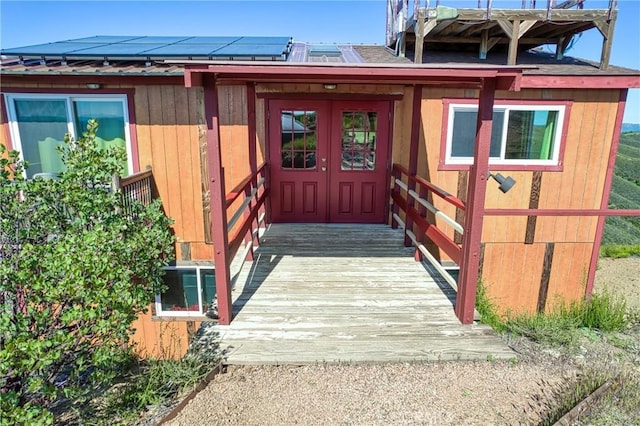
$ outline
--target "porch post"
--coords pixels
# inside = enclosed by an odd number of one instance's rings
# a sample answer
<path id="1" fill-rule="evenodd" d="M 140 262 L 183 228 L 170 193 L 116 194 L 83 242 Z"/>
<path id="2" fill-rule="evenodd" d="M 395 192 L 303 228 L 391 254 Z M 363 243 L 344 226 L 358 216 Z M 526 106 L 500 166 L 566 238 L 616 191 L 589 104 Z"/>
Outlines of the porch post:
<path id="1" fill-rule="evenodd" d="M 420 133 L 421 111 L 422 89 L 422 85 L 414 85 L 412 108 L 412 116 L 410 142 L 410 148 L 408 170 L 410 176 L 415 176 L 417 172 Z M 407 215 L 405 220 L 406 222 L 406 230 L 410 230 L 413 231 L 413 220 Z M 408 209 L 414 207 L 415 203 L 414 198 L 407 194 Z M 408 182 L 408 188 L 415 191 L 416 185 L 415 181 L 410 179 Z M 405 231 L 404 245 L 407 246 L 411 245 L 411 240 Z M 416 257 L 418 257 L 419 250 L 416 247 Z"/>
<path id="2" fill-rule="evenodd" d="M 232 317 L 230 266 L 227 223 L 226 194 L 221 156 L 219 120 L 217 87 L 214 76 L 206 74 L 203 79 L 205 115 L 207 127 L 207 152 L 209 177 L 211 222 L 214 247 L 214 257 L 219 324 L 224 325 L 229 325 Z"/>
<path id="3" fill-rule="evenodd" d="M 256 134 L 256 116 L 255 87 L 252 81 L 246 84 L 247 111 L 248 145 L 248 152 L 250 172 L 253 176 L 257 171 L 257 157 Z M 251 248 L 247 254 L 247 260 L 253 261 L 254 257 L 254 250 L 258 243 L 258 236 L 254 236 L 254 227 L 252 224 L 248 229 L 249 234 L 244 236 L 245 243 L 252 243 Z M 254 204 L 258 198 L 258 194 L 256 194 L 250 204 L 251 209 L 253 209 Z M 257 187 L 258 178 L 254 177 L 252 181 L 252 186 Z M 256 231 L 259 227 L 259 214 L 256 218 Z M 249 216 L 250 213 L 246 210 L 245 217 Z M 250 196 L 250 187 L 247 191 Z"/>
<path id="4" fill-rule="evenodd" d="M 488 78 L 483 80 L 483 85 L 480 91 L 474 154 L 474 162 L 470 169 L 462 246 L 460 280 L 456 299 L 455 312 L 459 320 L 464 324 L 473 323 L 480 256 L 480 252 L 487 181 L 489 170 L 488 166 L 491 140 L 493 108 L 496 82 L 494 78 Z"/>

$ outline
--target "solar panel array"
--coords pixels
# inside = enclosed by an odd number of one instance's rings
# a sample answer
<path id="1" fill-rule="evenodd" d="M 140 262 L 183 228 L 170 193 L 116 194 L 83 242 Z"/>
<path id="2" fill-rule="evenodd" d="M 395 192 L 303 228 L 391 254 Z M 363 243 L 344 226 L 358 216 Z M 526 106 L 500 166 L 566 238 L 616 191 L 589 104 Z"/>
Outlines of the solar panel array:
<path id="1" fill-rule="evenodd" d="M 292 37 L 239 37 L 228 36 L 212 37 L 132 36 L 95 36 L 64 41 L 2 50 L 0 54 L 25 58 L 75 60 L 81 59 L 116 60 L 141 60 L 184 59 L 217 60 L 286 60 L 291 49 Z"/>

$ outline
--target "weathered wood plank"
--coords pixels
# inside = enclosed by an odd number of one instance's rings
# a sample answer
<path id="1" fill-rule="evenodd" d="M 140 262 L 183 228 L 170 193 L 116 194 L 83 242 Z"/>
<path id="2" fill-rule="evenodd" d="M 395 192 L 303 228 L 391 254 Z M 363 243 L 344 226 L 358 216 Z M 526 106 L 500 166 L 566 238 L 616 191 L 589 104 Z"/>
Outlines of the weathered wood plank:
<path id="1" fill-rule="evenodd" d="M 301 364 L 323 362 L 378 362 L 423 360 L 509 358 L 515 355 L 491 329 L 483 325 L 464 326 L 459 323 L 453 311 L 455 292 L 438 277 L 431 276 L 424 265 L 413 260 L 413 249 L 402 246 L 402 232 L 382 225 L 271 225 L 262 239 L 253 264 L 245 264 L 236 279 L 233 295 L 235 318 L 229 326 L 208 326 L 204 334 L 220 340 L 228 364 Z"/>

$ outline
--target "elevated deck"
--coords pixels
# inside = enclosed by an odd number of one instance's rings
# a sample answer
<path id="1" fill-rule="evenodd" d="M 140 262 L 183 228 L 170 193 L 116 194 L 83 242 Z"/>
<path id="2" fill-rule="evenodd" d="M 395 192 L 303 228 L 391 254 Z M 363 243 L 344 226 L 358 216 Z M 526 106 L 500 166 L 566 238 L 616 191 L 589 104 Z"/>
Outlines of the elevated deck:
<path id="1" fill-rule="evenodd" d="M 270 227 L 263 237 L 253 265 L 246 264 L 237 278 L 233 294 L 234 321 L 228 326 L 209 326 L 204 334 L 220 341 L 225 350 L 227 364 L 304 364 L 326 362 L 379 362 L 503 358 L 512 358 L 514 354 L 489 327 L 482 325 L 461 325 L 454 313 L 455 292 L 443 279 L 431 276 L 422 264 L 414 261 L 412 248 L 403 247 L 402 232 L 383 225 L 332 225 L 278 224 Z"/>
<path id="2" fill-rule="evenodd" d="M 477 51 L 481 60 L 486 58 L 490 50 L 508 52 L 506 64 L 515 66 L 518 53 L 545 45 L 556 45 L 556 58 L 560 60 L 576 36 L 585 31 L 595 28 L 603 35 L 600 69 L 608 68 L 613 33 L 617 12 L 615 0 L 610 0 L 607 8 L 597 9 L 584 8 L 585 0 L 571 0 L 560 2 L 550 0 L 536 4 L 535 0 L 518 2 L 512 1 L 495 2 L 486 0 L 478 2 L 478 8 L 459 8 L 456 2 L 436 1 L 436 7 L 419 7 L 421 2 L 416 1 L 411 11 L 408 4 L 401 3 L 400 10 L 388 16 L 387 45 L 393 48 L 399 41 L 398 54 L 410 56 L 416 63 L 429 62 L 429 51 L 437 50 L 458 51 Z M 393 28 L 402 28 L 399 34 Z M 522 8 L 515 8 L 520 3 Z"/>

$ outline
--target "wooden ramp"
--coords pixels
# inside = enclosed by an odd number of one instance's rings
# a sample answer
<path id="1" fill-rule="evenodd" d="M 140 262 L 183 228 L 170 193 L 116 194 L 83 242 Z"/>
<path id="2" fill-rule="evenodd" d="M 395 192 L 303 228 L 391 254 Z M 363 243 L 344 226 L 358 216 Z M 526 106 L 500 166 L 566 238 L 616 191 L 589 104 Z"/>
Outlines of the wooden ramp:
<path id="1" fill-rule="evenodd" d="M 421 263 L 413 261 L 413 249 L 402 246 L 402 232 L 383 225 L 341 225 L 277 224 L 271 226 L 263 236 L 253 264 L 246 263 L 237 277 L 233 294 L 235 318 L 229 326 L 209 325 L 202 333 L 220 341 L 228 364 L 302 364 L 328 362 L 383 362 L 437 360 L 511 358 L 515 355 L 487 325 L 461 325 L 452 310 L 455 293 L 442 278 L 433 278 Z"/>

